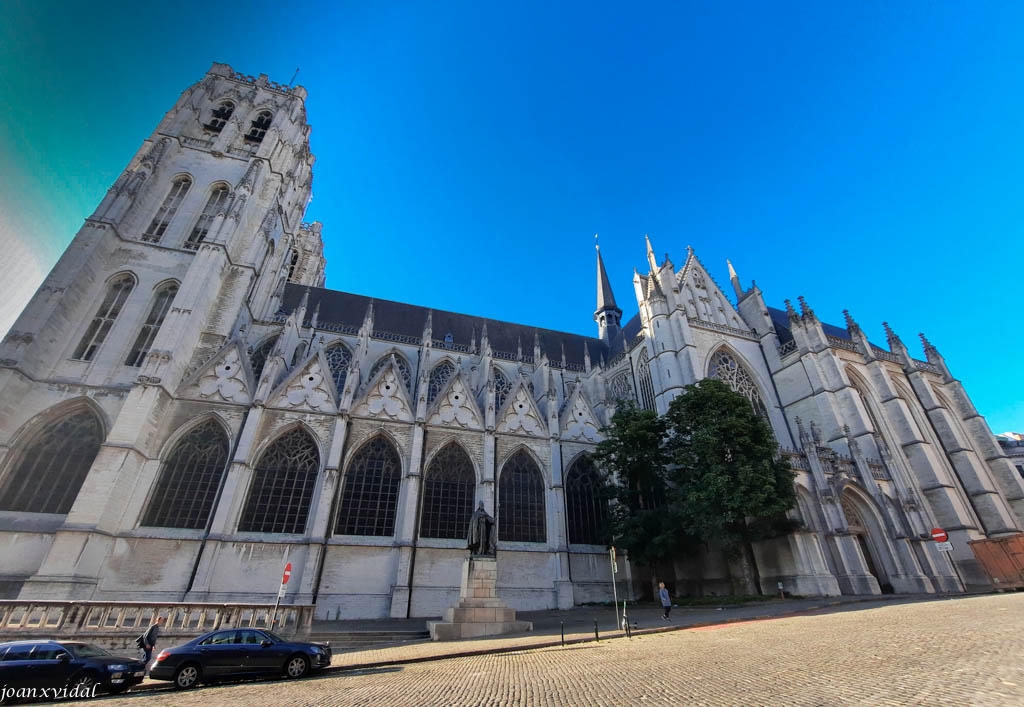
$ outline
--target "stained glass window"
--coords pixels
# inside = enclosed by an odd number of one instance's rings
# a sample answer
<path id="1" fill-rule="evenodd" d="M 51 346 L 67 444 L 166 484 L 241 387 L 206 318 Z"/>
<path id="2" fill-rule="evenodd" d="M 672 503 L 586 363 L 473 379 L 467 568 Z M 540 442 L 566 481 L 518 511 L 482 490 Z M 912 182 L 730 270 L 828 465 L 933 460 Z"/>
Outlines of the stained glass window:
<path id="1" fill-rule="evenodd" d="M 499 368 L 495 367 L 493 369 L 495 384 L 495 405 L 496 411 L 500 411 L 512 388 L 512 383 Z"/>
<path id="2" fill-rule="evenodd" d="M 268 357 L 273 349 L 276 342 L 276 337 L 271 337 L 264 342 L 250 353 L 250 365 L 256 380 L 260 379 Z"/>
<path id="3" fill-rule="evenodd" d="M 126 274 L 115 278 L 108 286 L 107 293 L 75 351 L 72 358 L 85 361 L 91 361 L 107 336 L 135 285 L 135 280 L 133 276 Z"/>
<path id="4" fill-rule="evenodd" d="M 499 485 L 497 526 L 499 539 L 506 541 L 539 542 L 546 542 L 545 493 L 543 477 L 532 457 L 524 450 L 520 449 L 511 456 L 502 468 Z"/>
<path id="5" fill-rule="evenodd" d="M 252 482 L 239 526 L 239 531 L 274 533 L 304 533 L 319 469 L 319 453 L 315 441 L 303 429 L 294 429 L 280 437 L 263 453 L 254 470 Z"/>
<path id="6" fill-rule="evenodd" d="M 728 349 L 721 348 L 714 354 L 709 364 L 708 377 L 720 380 L 729 385 L 731 389 L 743 395 L 750 401 L 756 413 L 767 420 L 767 411 L 752 377 Z"/>
<path id="7" fill-rule="evenodd" d="M 89 410 L 79 410 L 48 424 L 30 439 L 14 459 L 0 486 L 0 510 L 41 513 L 65 514 L 69 512 L 102 443 L 102 429 L 99 419 Z"/>
<path id="8" fill-rule="evenodd" d="M 141 239 L 148 242 L 159 242 L 166 230 L 192 184 L 191 178 L 187 176 L 179 176 L 173 180 L 171 188 L 146 231 L 142 234 Z"/>
<path id="9" fill-rule="evenodd" d="M 604 485 L 603 479 L 589 456 L 583 455 L 573 462 L 566 475 L 565 486 L 569 542 L 579 544 L 603 544 L 607 542 L 608 515 L 608 503 L 602 492 Z"/>
<path id="10" fill-rule="evenodd" d="M 334 533 L 341 535 L 393 536 L 401 475 L 401 464 L 398 453 L 390 442 L 382 436 L 377 436 L 361 448 L 354 457 L 347 470 Z"/>
<path id="11" fill-rule="evenodd" d="M 641 405 L 645 410 L 656 411 L 656 407 L 654 390 L 647 351 L 645 349 L 641 353 L 637 368 L 637 376 L 640 393 L 640 399 Z"/>
<path id="12" fill-rule="evenodd" d="M 172 302 L 178 291 L 179 287 L 177 282 L 166 284 L 157 291 L 148 315 L 125 362 L 129 366 L 141 366 L 145 357 L 148 353 L 164 320 Z"/>
<path id="13" fill-rule="evenodd" d="M 348 370 L 352 358 L 351 351 L 343 344 L 339 343 L 332 346 L 325 351 L 325 356 L 329 364 L 330 370 L 338 395 L 342 394 L 347 376 Z"/>
<path id="14" fill-rule="evenodd" d="M 208 234 L 214 220 L 224 207 L 229 195 L 229 189 L 225 184 L 215 186 L 183 247 L 190 250 L 197 250 Z"/>
<path id="15" fill-rule="evenodd" d="M 424 479 L 420 536 L 430 538 L 440 538 L 463 539 L 467 537 L 469 520 L 473 512 L 476 478 L 471 460 L 463 448 L 452 441 L 444 447 L 434 456 L 427 468 Z"/>
<path id="16" fill-rule="evenodd" d="M 432 403 L 440 392 L 456 372 L 454 364 L 448 360 L 444 360 L 435 366 L 431 371 L 429 379 L 427 401 L 428 406 Z"/>
<path id="17" fill-rule="evenodd" d="M 395 357 L 397 368 L 405 384 L 407 391 L 411 393 L 411 374 L 408 362 L 400 355 L 393 353 L 381 358 L 376 362 L 371 370 L 368 380 L 372 381 L 376 376 L 390 361 L 392 355 Z"/>
<path id="18" fill-rule="evenodd" d="M 178 441 L 162 466 L 156 486 L 141 525 L 146 526 L 201 529 L 205 527 L 213 510 L 213 505 L 228 463 L 229 446 L 228 439 L 222 428 L 215 422 L 210 420 L 193 428 Z"/>

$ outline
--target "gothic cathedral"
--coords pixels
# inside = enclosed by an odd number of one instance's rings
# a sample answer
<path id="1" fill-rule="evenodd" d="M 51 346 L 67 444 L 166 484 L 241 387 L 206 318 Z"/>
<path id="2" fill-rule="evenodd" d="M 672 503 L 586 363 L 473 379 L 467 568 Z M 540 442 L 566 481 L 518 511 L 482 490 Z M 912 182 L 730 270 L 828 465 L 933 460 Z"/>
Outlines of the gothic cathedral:
<path id="1" fill-rule="evenodd" d="M 661 413 L 687 383 L 718 377 L 746 396 L 771 425 L 797 476 L 799 530 L 755 547 L 764 590 L 819 595 L 955 591 L 989 584 L 966 542 L 1020 532 L 1024 519 L 1023 483 L 936 349 L 925 340 L 926 361 L 915 360 L 891 329 L 884 349 L 870 342 L 848 314 L 842 328 L 821 322 L 806 301 L 770 308 L 756 285 L 746 290 L 730 265 L 731 294 L 723 291 L 691 250 L 680 269 L 647 246 L 649 273 L 633 277 L 639 314 L 623 323 L 598 251 L 595 338 L 325 290 L 321 224 L 302 222 L 313 176 L 304 90 L 237 73 L 216 63 L 204 78 L 184 92 L 85 223 L 0 346 L 0 594 L 4 598 L 240 602 L 273 602 L 285 561 L 294 567 L 285 603 L 315 604 L 318 618 L 435 617 L 457 600 L 469 517 L 480 501 L 498 522 L 499 593 L 516 610 L 559 608 L 610 599 L 612 578 L 602 529 L 607 513 L 591 454 L 617 403 L 625 399 Z M 711 552 L 699 564 L 675 567 L 676 592 L 726 593 L 731 585 L 729 561 Z M 629 593 L 649 593 L 650 574 L 624 563 Z M 938 552 L 927 531 L 936 525 L 949 531 L 953 555 Z"/>

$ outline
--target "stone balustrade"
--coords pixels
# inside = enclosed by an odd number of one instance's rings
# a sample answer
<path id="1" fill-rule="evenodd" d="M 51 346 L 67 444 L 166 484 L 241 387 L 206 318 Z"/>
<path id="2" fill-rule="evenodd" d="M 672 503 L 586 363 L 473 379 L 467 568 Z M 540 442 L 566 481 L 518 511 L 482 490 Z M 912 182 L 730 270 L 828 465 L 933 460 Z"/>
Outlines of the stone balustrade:
<path id="1" fill-rule="evenodd" d="M 159 615 L 167 618 L 158 644 L 165 646 L 179 644 L 210 631 L 225 628 L 255 628 L 272 630 L 283 637 L 308 636 L 312 625 L 314 607 L 310 605 L 285 605 L 278 608 L 276 622 L 274 622 L 274 604 L 157 603 L 152 602 L 48 601 L 4 600 L 0 603 L 0 641 L 36 638 L 55 638 L 86 641 L 114 650 L 136 650 L 135 640 Z"/>

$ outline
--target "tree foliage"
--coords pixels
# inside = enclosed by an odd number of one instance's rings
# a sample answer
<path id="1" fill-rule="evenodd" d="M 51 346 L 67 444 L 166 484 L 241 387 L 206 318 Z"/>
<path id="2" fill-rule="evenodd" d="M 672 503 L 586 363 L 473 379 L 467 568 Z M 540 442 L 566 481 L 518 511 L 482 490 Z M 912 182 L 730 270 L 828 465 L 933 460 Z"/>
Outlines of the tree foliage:
<path id="1" fill-rule="evenodd" d="M 684 393 L 673 400 L 665 417 L 624 402 L 615 412 L 595 457 L 611 478 L 610 491 L 617 501 L 612 514 L 612 534 L 617 545 L 628 550 L 630 558 L 645 564 L 669 561 L 693 549 L 696 543 L 713 543 L 722 547 L 730 557 L 739 558 L 752 574 L 751 588 L 759 590 L 751 542 L 792 530 L 784 513 L 796 504 L 793 473 L 786 461 L 778 455 L 777 443 L 769 424 L 756 413 L 747 399 L 719 380 L 707 379 L 686 387 Z"/>

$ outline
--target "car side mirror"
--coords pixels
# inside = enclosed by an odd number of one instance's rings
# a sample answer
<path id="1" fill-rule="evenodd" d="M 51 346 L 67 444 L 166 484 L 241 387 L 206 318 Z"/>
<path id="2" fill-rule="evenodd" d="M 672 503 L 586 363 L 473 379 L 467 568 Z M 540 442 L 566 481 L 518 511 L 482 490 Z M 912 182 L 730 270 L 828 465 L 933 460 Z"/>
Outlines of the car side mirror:
<path id="1" fill-rule="evenodd" d="M 264 647 L 269 647 L 273 645 L 272 641 L 268 639 L 263 639 L 261 642 L 261 646 Z"/>
<path id="2" fill-rule="evenodd" d="M 71 656 L 67 653 L 60 653 L 57 657 L 58 661 L 63 663 L 67 663 L 71 661 Z"/>

